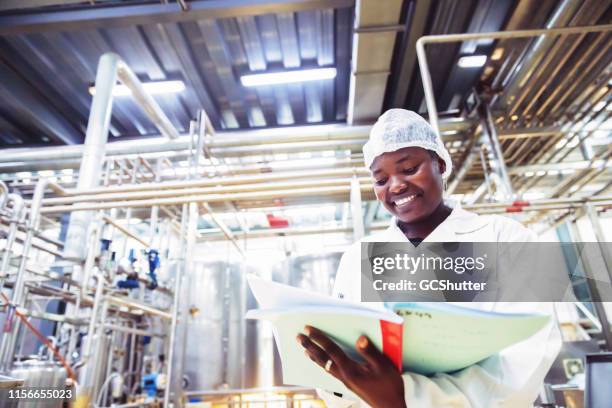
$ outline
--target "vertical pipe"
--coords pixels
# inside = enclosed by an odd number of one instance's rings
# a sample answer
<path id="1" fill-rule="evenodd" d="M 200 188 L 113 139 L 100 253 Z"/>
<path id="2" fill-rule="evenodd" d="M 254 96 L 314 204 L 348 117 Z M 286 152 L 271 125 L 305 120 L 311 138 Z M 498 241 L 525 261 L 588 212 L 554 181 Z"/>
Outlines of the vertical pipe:
<path id="1" fill-rule="evenodd" d="M 21 196 L 14 194 L 8 194 L 6 202 L 13 202 L 11 217 L 9 221 L 9 231 L 0 269 L 0 291 L 3 287 L 3 282 L 5 275 L 8 271 L 8 266 L 9 264 L 11 251 L 16 238 L 18 224 L 22 221 L 24 213 L 24 202 Z"/>
<path id="2" fill-rule="evenodd" d="M 22 253 L 15 282 L 11 299 L 12 306 L 8 310 L 5 323 L 9 325 L 14 321 L 13 331 L 4 333 L 0 346 L 0 359 L 1 367 L 8 370 L 11 367 L 17 340 L 17 336 L 20 326 L 20 319 L 15 320 L 14 308 L 23 306 L 24 299 L 25 271 L 28 255 L 34 234 L 39 229 L 40 215 L 40 210 L 45 189 L 48 183 L 47 179 L 41 177 L 36 185 L 31 203 L 26 235 L 22 248 Z"/>
<path id="3" fill-rule="evenodd" d="M 601 224 L 599 220 L 597 212 L 594 206 L 590 203 L 586 203 L 585 206 L 586 213 L 589 219 L 594 233 L 598 242 L 600 250 L 605 261 L 604 263 L 607 269 L 609 280 L 612 280 L 612 254 L 609 253 L 608 248 Z"/>
<path id="4" fill-rule="evenodd" d="M 100 389 L 102 378 L 101 379 L 104 367 L 104 358 L 109 350 L 105 350 L 107 346 L 107 337 L 104 332 L 104 324 L 96 324 L 95 333 L 96 340 L 94 352 L 92 356 L 91 364 L 89 367 L 91 375 L 88 377 L 89 383 L 84 386 L 88 386 L 91 391 L 91 396 L 93 397 L 98 395 Z M 99 321 L 103 323 L 106 319 L 108 313 L 109 303 L 105 297 L 102 297 L 102 304 Z M 104 279 L 101 276 L 100 279 Z"/>
<path id="5" fill-rule="evenodd" d="M 161 237 L 159 243 L 154 243 L 154 239 L 157 233 L 159 221 L 159 206 L 153 206 L 151 209 L 149 237 L 149 241 L 152 246 L 159 248 L 161 245 Z M 158 158 L 156 162 L 155 169 L 155 182 L 159 182 L 161 180 L 162 158 Z"/>
<path id="6" fill-rule="evenodd" d="M 426 55 L 424 37 L 417 39 L 416 45 L 417 57 L 423 85 L 425 99 L 429 117 L 429 121 L 435 132 L 439 134 L 438 117 L 432 81 L 429 69 Z"/>
<path id="7" fill-rule="evenodd" d="M 106 53 L 99 59 L 95 84 L 96 92 L 93 97 L 84 144 L 83 156 L 80 167 L 77 185 L 78 190 L 94 188 L 99 184 L 105 153 L 105 146 L 107 142 L 110 122 L 113 98 L 113 91 L 117 78 L 117 70 L 120 59 L 115 53 Z M 85 258 L 85 240 L 83 240 L 92 217 L 92 211 L 76 211 L 71 214 L 64 250 L 64 257 L 70 259 L 81 260 Z"/>
<path id="8" fill-rule="evenodd" d="M 488 104 L 483 100 L 478 97 L 479 102 L 478 111 L 480 115 L 483 130 L 486 134 L 488 143 L 494 160 L 490 163 L 492 168 L 499 176 L 501 180 L 501 185 L 503 189 L 504 200 L 508 200 L 512 198 L 514 192 L 512 186 L 504 159 L 503 154 L 497 133 Z"/>
<path id="9" fill-rule="evenodd" d="M 103 296 L 103 280 L 101 276 L 98 276 L 98 279 L 87 333 L 87 337 L 82 349 L 82 361 L 84 365 L 79 376 L 80 390 L 75 403 L 75 408 L 89 408 L 92 397 L 92 383 L 94 375 L 95 365 L 90 360 L 93 353 L 91 351 L 96 340 L 95 332 L 97 321 L 98 312 Z"/>
<path id="10" fill-rule="evenodd" d="M 69 308 L 68 310 L 72 310 L 74 315 L 80 316 L 80 307 L 89 287 L 89 283 L 98 251 L 102 230 L 101 226 L 96 222 L 92 230 L 89 231 L 89 236 L 85 239 L 87 242 L 88 251 L 84 265 L 81 285 L 78 291 L 78 295 L 73 308 Z M 73 327 L 71 331 L 68 349 L 68 356 L 71 356 L 76 348 L 76 344 L 78 339 L 79 329 L 78 327 Z"/>
<path id="11" fill-rule="evenodd" d="M 120 254 L 121 259 L 122 258 L 127 256 L 127 245 L 130 238 L 124 233 L 122 247 Z M 126 226 L 125 226 L 127 230 L 130 230 L 132 211 L 133 210 L 130 206 L 125 212 Z M 134 163 L 134 166 L 131 177 L 131 185 L 136 184 L 137 179 L 138 165 Z"/>
<path id="12" fill-rule="evenodd" d="M 180 256 L 181 260 L 180 265 L 176 270 L 172 315 L 169 344 L 167 372 L 167 378 L 164 396 L 164 407 L 168 407 L 170 400 L 172 390 L 178 391 L 178 387 L 173 387 L 173 367 L 175 355 L 175 346 L 179 307 L 179 300 L 183 275 L 188 269 L 188 261 L 195 245 L 195 235 L 197 226 L 198 210 L 197 203 L 190 203 L 189 205 L 184 204 L 182 210 L 181 235 L 181 249 Z M 176 402 L 178 396 L 174 394 L 173 398 Z M 180 377 L 175 381 L 180 385 Z"/>
<path id="13" fill-rule="evenodd" d="M 132 390 L 136 377 L 135 369 L 136 357 L 136 340 L 137 336 L 134 334 L 130 334 L 130 343 L 128 355 L 128 369 L 127 371 L 128 379 L 126 379 L 126 383 L 128 388 L 128 390 Z M 136 328 L 136 323 L 132 322 L 133 328 Z"/>
<path id="14" fill-rule="evenodd" d="M 8 188 L 4 182 L 0 181 L 0 211 L 3 208 L 8 198 L 8 194 L 9 192 Z"/>
<path id="15" fill-rule="evenodd" d="M 351 180 L 350 187 L 350 200 L 351 212 L 353 228 L 353 237 L 354 243 L 358 241 L 365 235 L 363 217 L 362 204 L 361 191 L 361 187 L 358 179 L 355 174 Z"/>

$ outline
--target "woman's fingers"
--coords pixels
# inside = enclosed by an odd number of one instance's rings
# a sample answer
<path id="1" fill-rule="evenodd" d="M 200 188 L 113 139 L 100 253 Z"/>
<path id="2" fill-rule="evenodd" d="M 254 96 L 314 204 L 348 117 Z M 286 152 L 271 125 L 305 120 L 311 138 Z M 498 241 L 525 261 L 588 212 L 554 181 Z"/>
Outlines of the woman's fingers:
<path id="1" fill-rule="evenodd" d="M 385 369 L 389 369 L 389 361 L 387 357 L 365 336 L 360 336 L 356 343 L 356 348 L 359 353 L 373 369 L 378 370 Z"/>
<path id="2" fill-rule="evenodd" d="M 326 351 L 316 344 L 310 338 L 303 334 L 298 334 L 297 339 L 299 343 L 303 346 L 308 357 L 313 361 L 320 366 L 325 369 L 337 378 L 340 379 L 340 371 L 338 365 L 333 363 L 333 361 Z M 328 361 L 332 361 L 331 366 L 328 366 Z"/>
<path id="3" fill-rule="evenodd" d="M 339 366 L 343 368 L 349 368 L 353 362 L 335 342 L 328 337 L 320 330 L 311 326 L 305 326 L 304 330 L 310 339 L 319 345 L 323 349 L 324 349 L 331 359 Z"/>

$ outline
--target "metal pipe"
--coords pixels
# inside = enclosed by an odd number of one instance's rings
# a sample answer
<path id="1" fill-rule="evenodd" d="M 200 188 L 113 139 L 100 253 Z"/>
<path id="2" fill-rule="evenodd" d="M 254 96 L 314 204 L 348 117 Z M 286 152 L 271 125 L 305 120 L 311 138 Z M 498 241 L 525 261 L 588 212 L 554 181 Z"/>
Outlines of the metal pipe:
<path id="1" fill-rule="evenodd" d="M 450 195 L 454 193 L 458 186 L 465 177 L 473 165 L 480 152 L 480 146 L 473 146 L 465 158 L 462 162 L 460 167 L 455 173 L 453 178 L 451 182 L 448 186 L 446 190 L 446 194 Z"/>
<path id="2" fill-rule="evenodd" d="M 430 122 L 435 131 L 438 132 L 438 116 L 431 76 L 429 71 L 425 47 L 426 44 L 437 43 L 460 42 L 471 40 L 488 39 L 499 39 L 522 38 L 538 36 L 566 35 L 593 32 L 603 32 L 612 30 L 612 24 L 576 27 L 551 28 L 543 29 L 520 30 L 480 33 L 470 33 L 424 36 L 418 39 L 416 44 L 418 61 L 423 85 L 425 98 Z"/>
<path id="3" fill-rule="evenodd" d="M 103 277 L 98 276 L 97 285 L 91 312 L 90 320 L 87 333 L 88 335 L 82 350 L 82 360 L 83 364 L 87 364 L 93 352 L 91 352 L 94 342 L 94 334 L 97 323 L 99 310 L 103 295 Z M 88 384 L 88 374 L 91 370 L 88 365 L 87 368 L 82 371 L 82 377 L 80 380 L 81 384 L 86 385 Z"/>
<path id="4" fill-rule="evenodd" d="M 156 205 L 163 206 L 183 204 L 193 202 L 207 202 L 209 203 L 218 202 L 248 200 L 261 200 L 283 198 L 281 199 L 318 195 L 347 195 L 350 191 L 350 186 L 346 186 L 311 188 L 279 190 L 275 191 L 251 192 L 228 194 L 220 194 L 198 195 L 141 200 L 123 201 L 103 203 L 87 203 L 75 205 L 63 205 L 43 208 L 42 212 L 46 214 L 85 210 L 98 210 L 116 208 L 150 207 Z M 371 192 L 373 188 L 371 184 L 361 185 L 362 191 Z"/>
<path id="5" fill-rule="evenodd" d="M 118 332 L 133 334 L 141 336 L 163 337 L 167 336 L 163 333 L 159 333 L 143 330 L 117 325 L 107 323 L 104 324 L 104 328 L 109 330 L 120 331 Z"/>
<path id="6" fill-rule="evenodd" d="M 130 339 L 130 344 L 128 354 L 128 373 L 134 373 L 134 367 L 136 359 L 136 336 L 131 334 Z M 127 382 L 128 390 L 131 390 L 134 382 L 137 379 L 133 376 L 129 376 L 129 380 Z M 136 322 L 132 321 L 133 329 L 136 326 Z"/>
<path id="7" fill-rule="evenodd" d="M 532 74 L 535 66 L 550 47 L 554 40 L 549 37 L 543 36 L 539 36 L 530 47 L 525 56 L 518 67 L 514 72 L 514 76 L 507 87 L 504 95 L 509 101 L 513 101 L 516 97 L 517 91 L 524 86 L 526 82 Z M 546 24 L 545 29 L 551 29 L 566 26 L 569 21 L 579 7 L 581 2 L 570 0 L 564 0 L 558 6 Z M 504 106 L 507 103 L 503 102 Z"/>
<path id="8" fill-rule="evenodd" d="M 150 247 L 150 243 L 147 242 L 133 233 L 128 229 L 124 227 L 111 218 L 107 216 L 103 216 L 102 219 L 107 223 L 113 226 L 127 236 L 137 241 L 147 248 Z"/>
<path id="9" fill-rule="evenodd" d="M 352 126 L 341 124 L 331 124 L 299 127 L 262 129 L 245 131 L 228 131 L 216 132 L 215 138 L 209 137 L 204 139 L 204 144 L 216 154 L 223 153 L 223 149 L 245 146 L 255 147 L 265 145 L 326 142 L 352 141 L 363 144 L 368 138 L 371 125 Z M 187 151 L 189 147 L 189 135 L 185 134 L 171 141 L 161 136 L 142 139 L 114 142 L 106 146 L 106 156 L 111 157 L 126 155 L 135 155 L 151 153 L 161 153 L 173 151 Z M 46 147 L 34 149 L 22 148 L 0 149 L 0 163 L 26 163 L 47 160 L 56 162 L 64 160 L 77 159 L 83 156 L 84 145 L 70 145 L 68 146 Z M 439 124 L 443 138 L 446 131 L 454 133 L 471 128 L 471 121 L 442 118 Z"/>
<path id="10" fill-rule="evenodd" d="M 265 183 L 246 183 L 241 185 L 223 186 L 216 185 L 215 187 L 203 188 L 186 188 L 162 190 L 138 191 L 124 193 L 122 192 L 117 193 L 53 198 L 45 200 L 44 204 L 48 206 L 90 202 L 122 201 L 138 199 L 148 199 L 184 196 L 200 194 L 214 194 L 277 190 L 295 188 L 301 188 L 345 185 L 351 181 L 351 178 L 316 179 L 312 180 L 282 182 L 276 183 L 271 182 Z M 370 177 L 360 177 L 356 180 L 361 183 L 367 183 L 371 182 Z"/>
<path id="11" fill-rule="evenodd" d="M 501 146 L 497 134 L 496 130 L 489 107 L 486 101 L 477 96 L 477 100 L 479 101 L 479 111 L 481 118 L 482 127 L 486 134 L 489 147 L 494 160 L 490 160 L 490 164 L 494 172 L 499 176 L 505 199 L 510 199 L 513 195 L 513 190 L 511 181 L 509 177 Z"/>
<path id="12" fill-rule="evenodd" d="M 137 103 L 142 107 L 149 118 L 158 128 L 163 135 L 171 139 L 178 139 L 178 134 L 155 100 L 145 91 L 137 77 L 119 56 L 113 53 L 106 53 L 100 58 L 96 78 L 96 92 L 93 98 L 83 151 L 83 157 L 80 169 L 77 190 L 84 190 L 94 187 L 99 183 L 108 135 L 113 99 L 113 90 L 118 77 L 130 90 Z M 83 241 L 80 237 L 84 236 L 92 216 L 91 212 L 79 212 L 72 214 L 66 238 L 65 257 L 71 259 L 84 259 Z"/>
<path id="13" fill-rule="evenodd" d="M 603 24 L 599 25 L 583 26 L 541 29 L 514 30 L 493 32 L 449 34 L 424 36 L 420 38 L 424 44 L 431 43 L 463 42 L 468 40 L 491 39 L 499 39 L 524 38 L 536 36 L 567 35 L 591 32 L 604 32 L 612 30 L 612 24 Z"/>
<path id="14" fill-rule="evenodd" d="M 153 315 L 167 319 L 171 319 L 172 315 L 166 311 L 160 310 L 148 305 L 138 302 L 114 296 L 105 296 L 106 301 L 110 304 L 118 306 L 124 306 L 130 309 L 134 309 L 139 310 L 145 313 Z"/>
<path id="15" fill-rule="evenodd" d="M 213 221 L 219 228 L 225 236 L 233 245 L 241 256 L 244 257 L 246 255 L 243 250 L 238 243 L 237 240 L 231 230 L 227 227 L 223 221 L 216 216 L 209 204 L 205 202 L 202 205 L 203 207 L 210 216 Z"/>
<path id="16" fill-rule="evenodd" d="M 38 230 L 40 221 L 40 211 L 45 189 L 48 183 L 46 179 L 42 177 L 37 184 L 34 192 L 29 215 L 26 235 L 22 247 L 22 252 L 20 262 L 11 297 L 11 301 L 12 307 L 5 318 L 8 323 L 14 320 L 14 329 L 9 333 L 4 333 L 0 346 L 0 361 L 3 367 L 7 369 L 11 367 L 16 345 L 17 335 L 19 331 L 20 323 L 19 319 L 15 320 L 14 308 L 23 306 L 25 298 L 24 290 L 26 267 L 29 252 L 34 234 Z"/>
<path id="17" fill-rule="evenodd" d="M 153 242 L 157 233 L 159 221 L 159 207 L 154 205 L 151 209 L 150 221 L 149 236 L 149 241 L 153 246 Z M 159 157 L 156 162 L 156 167 L 153 173 L 155 178 L 155 182 L 159 183 L 161 179 L 162 160 Z"/>
<path id="18" fill-rule="evenodd" d="M 14 194 L 9 194 L 6 201 L 8 203 L 13 203 L 11 210 L 12 212 L 9 222 L 9 230 L 2 260 L 0 267 L 0 291 L 3 287 L 3 282 L 8 269 L 12 248 L 16 239 L 18 227 L 19 223 L 23 220 L 25 204 L 21 196 Z"/>
<path id="19" fill-rule="evenodd" d="M 180 236 L 181 244 L 180 252 L 181 264 L 176 270 L 171 322 L 170 335 L 168 350 L 167 383 L 164 392 L 164 407 L 168 407 L 170 402 L 171 392 L 174 387 L 172 383 L 174 357 L 177 326 L 179 315 L 179 302 L 182 279 L 185 272 L 188 272 L 188 263 L 191 259 L 191 254 L 194 246 L 198 212 L 196 203 L 183 204 L 182 213 L 181 232 Z"/>
<path id="20" fill-rule="evenodd" d="M 93 97 L 82 154 L 83 154 L 78 176 L 77 191 L 90 189 L 97 186 L 101 177 L 102 165 L 104 159 L 113 102 L 113 91 L 117 77 L 117 68 L 120 62 L 119 56 L 113 53 L 106 53 L 100 57 L 95 81 L 96 91 Z M 70 259 L 81 260 L 85 258 L 85 240 L 82 239 L 86 234 L 93 215 L 89 212 L 77 211 L 71 214 L 66 237 L 64 252 L 65 258 Z"/>
<path id="21" fill-rule="evenodd" d="M 302 171 L 274 172 L 262 174 L 205 179 L 176 181 L 157 183 L 147 183 L 110 186 L 99 188 L 94 188 L 82 191 L 74 190 L 67 190 L 67 196 L 83 196 L 96 194 L 121 193 L 152 191 L 158 193 L 162 190 L 171 189 L 223 186 L 242 185 L 249 183 L 267 183 L 274 181 L 305 179 L 311 179 L 321 177 L 339 177 L 346 176 L 351 177 L 356 171 L 359 175 L 366 176 L 371 174 L 365 169 L 338 168 L 340 169 L 329 169 Z M 60 197 L 45 200 L 45 204 L 49 204 L 62 203 L 72 201 L 66 197 Z"/>
<path id="22" fill-rule="evenodd" d="M 8 188 L 4 182 L 0 181 L 0 210 L 1 212 L 4 207 L 5 203 L 8 198 L 9 191 Z"/>
<path id="23" fill-rule="evenodd" d="M 365 234 L 363 218 L 362 201 L 360 183 L 359 179 L 354 175 L 350 182 L 350 204 L 352 221 L 353 231 L 353 241 L 356 242 L 360 240 Z"/>
<path id="24" fill-rule="evenodd" d="M 143 109 L 147 114 L 148 117 L 158 129 L 161 134 L 169 139 L 179 139 L 179 134 L 168 118 L 161 109 L 158 103 L 145 90 L 142 84 L 137 77 L 124 61 L 119 60 L 117 67 L 117 76 L 121 81 L 125 85 L 132 91 L 132 95 L 136 101 Z"/>

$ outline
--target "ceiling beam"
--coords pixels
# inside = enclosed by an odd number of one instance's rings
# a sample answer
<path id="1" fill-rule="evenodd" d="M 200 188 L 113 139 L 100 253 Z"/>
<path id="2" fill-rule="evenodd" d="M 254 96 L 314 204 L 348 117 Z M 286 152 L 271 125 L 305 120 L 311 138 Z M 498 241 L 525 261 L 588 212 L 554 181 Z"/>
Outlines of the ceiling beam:
<path id="1" fill-rule="evenodd" d="M 420 0 L 413 4 L 413 8 L 408 18 L 407 27 L 403 35 L 403 46 L 402 55 L 395 67 L 396 71 L 392 78 L 392 82 L 387 90 L 389 102 L 388 108 L 402 108 L 404 107 L 416 64 L 416 41 L 424 34 L 427 21 L 431 6 L 431 0 Z"/>
<path id="2" fill-rule="evenodd" d="M 19 116 L 25 118 L 31 126 L 37 129 L 51 140 L 57 143 L 64 144 L 75 144 L 82 143 L 83 137 L 60 113 L 55 110 L 50 102 L 39 91 L 24 80 L 12 69 L 1 61 L 0 62 L 0 96 L 0 100 L 12 111 L 19 112 Z"/>
<path id="3" fill-rule="evenodd" d="M 393 52 L 398 30 L 403 28 L 399 23 L 403 2 L 402 0 L 361 0 L 355 10 L 355 22 L 353 38 L 353 49 L 347 113 L 347 123 L 352 124 L 375 120 L 381 113 L 387 83 L 390 72 Z"/>
<path id="4" fill-rule="evenodd" d="M 87 3 L 87 0 L 2 0 L 0 3 L 0 11 L 8 11 L 42 7 L 53 6 L 63 6 L 68 5 L 83 4 Z"/>
<path id="5" fill-rule="evenodd" d="M 101 8 L 91 7 L 69 11 L 43 12 L 4 16 L 0 17 L 0 35 L 10 35 L 46 31 L 61 31 L 106 28 L 116 26 L 140 25 L 226 18 L 249 15 L 274 14 L 310 10 L 352 7 L 355 0 L 204 0 L 189 2 L 190 8 L 189 12 L 184 12 L 178 3 L 117 6 Z"/>

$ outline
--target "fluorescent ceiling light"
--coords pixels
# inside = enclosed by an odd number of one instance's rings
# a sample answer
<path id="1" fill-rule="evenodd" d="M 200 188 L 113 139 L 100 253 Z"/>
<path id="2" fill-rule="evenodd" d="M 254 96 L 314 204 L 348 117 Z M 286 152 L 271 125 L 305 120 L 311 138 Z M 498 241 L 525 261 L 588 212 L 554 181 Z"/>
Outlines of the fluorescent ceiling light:
<path id="1" fill-rule="evenodd" d="M 458 66 L 462 68 L 475 68 L 484 66 L 487 60 L 487 55 L 473 55 L 471 56 L 464 56 L 460 58 L 458 62 Z"/>
<path id="2" fill-rule="evenodd" d="M 144 89 L 150 94 L 158 94 L 177 93 L 185 90 L 185 84 L 179 80 L 174 80 L 170 81 L 159 81 L 142 83 Z M 123 84 L 116 84 L 113 90 L 113 96 L 131 96 L 131 90 Z M 89 92 L 91 95 L 95 95 L 95 86 L 89 87 Z"/>
<path id="3" fill-rule="evenodd" d="M 331 79 L 335 78 L 337 73 L 336 68 L 321 68 L 276 72 L 244 75 L 239 78 L 243 86 L 250 87 L 292 83 Z"/>

